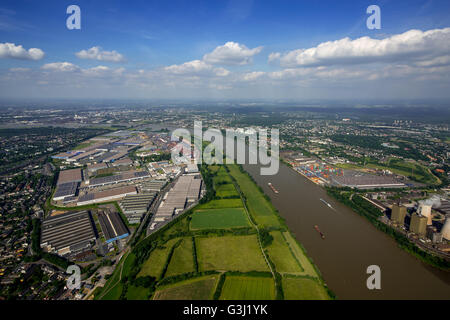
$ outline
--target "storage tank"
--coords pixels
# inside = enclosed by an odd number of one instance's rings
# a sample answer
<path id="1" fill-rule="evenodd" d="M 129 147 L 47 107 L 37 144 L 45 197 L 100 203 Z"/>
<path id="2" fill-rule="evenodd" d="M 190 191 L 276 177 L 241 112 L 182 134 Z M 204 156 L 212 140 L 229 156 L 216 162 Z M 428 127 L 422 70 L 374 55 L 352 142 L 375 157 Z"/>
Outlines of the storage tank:
<path id="1" fill-rule="evenodd" d="M 427 204 L 422 203 L 419 205 L 418 212 L 419 214 L 423 216 L 427 217 L 427 225 L 432 225 L 431 209 L 432 207 L 431 205 L 427 205 Z"/>
<path id="2" fill-rule="evenodd" d="M 447 215 L 446 218 L 444 225 L 441 231 L 442 235 L 442 237 L 446 239 L 446 240 L 450 240 L 450 215 Z"/>

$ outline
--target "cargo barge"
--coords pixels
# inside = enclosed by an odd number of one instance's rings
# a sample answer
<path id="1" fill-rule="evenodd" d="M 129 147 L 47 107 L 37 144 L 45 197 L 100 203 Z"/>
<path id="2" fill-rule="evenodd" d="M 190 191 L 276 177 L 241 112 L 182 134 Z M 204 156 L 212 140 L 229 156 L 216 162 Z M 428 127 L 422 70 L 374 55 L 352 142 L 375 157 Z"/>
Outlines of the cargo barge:
<path id="1" fill-rule="evenodd" d="M 315 229 L 320 235 L 322 239 L 325 239 L 325 237 L 323 233 L 322 233 L 317 225 L 314 226 Z"/>
<path id="2" fill-rule="evenodd" d="M 276 190 L 274 186 L 269 182 L 268 185 L 276 195 L 277 194 L 279 193 L 278 190 Z"/>

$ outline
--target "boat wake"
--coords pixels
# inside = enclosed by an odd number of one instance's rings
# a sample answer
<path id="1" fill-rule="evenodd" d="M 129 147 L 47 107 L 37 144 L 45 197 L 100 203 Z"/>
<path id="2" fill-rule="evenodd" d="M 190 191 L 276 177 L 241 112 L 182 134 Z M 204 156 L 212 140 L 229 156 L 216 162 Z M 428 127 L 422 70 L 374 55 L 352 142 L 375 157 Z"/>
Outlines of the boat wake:
<path id="1" fill-rule="evenodd" d="M 320 198 L 320 202 L 321 201 L 325 204 L 331 209 L 336 212 L 338 211 L 331 205 L 331 204 L 324 200 L 325 199 Z"/>

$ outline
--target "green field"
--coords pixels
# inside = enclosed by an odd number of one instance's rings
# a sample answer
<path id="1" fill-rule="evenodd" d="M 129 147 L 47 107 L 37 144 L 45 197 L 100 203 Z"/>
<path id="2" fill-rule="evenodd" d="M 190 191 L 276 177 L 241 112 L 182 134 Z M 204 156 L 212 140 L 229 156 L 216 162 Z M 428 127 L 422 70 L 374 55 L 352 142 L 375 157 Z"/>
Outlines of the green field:
<path id="1" fill-rule="evenodd" d="M 258 277 L 236 276 L 226 276 L 226 278 L 221 292 L 220 299 L 223 300 L 273 300 L 275 297 L 275 286 L 273 278 L 269 277 Z"/>
<path id="2" fill-rule="evenodd" d="M 215 188 L 216 192 L 216 196 L 220 198 L 233 197 L 238 197 L 239 195 L 234 186 L 232 183 L 228 183 L 226 184 L 216 185 Z"/>
<path id="3" fill-rule="evenodd" d="M 212 299 L 215 289 L 218 276 L 214 274 L 213 276 L 209 276 L 191 279 L 177 283 L 176 284 L 161 288 L 156 291 L 153 298 L 155 300 L 208 300 Z"/>
<path id="4" fill-rule="evenodd" d="M 325 300 L 329 299 L 328 293 L 324 287 L 315 280 L 307 278 L 295 278 L 283 277 L 282 281 L 284 296 L 286 300 Z"/>
<path id="5" fill-rule="evenodd" d="M 300 263 L 304 270 L 303 274 L 314 277 L 318 277 L 318 275 L 314 267 L 311 263 L 303 250 L 289 232 L 283 232 L 283 235 L 292 252 L 296 258 Z"/>
<path id="6" fill-rule="evenodd" d="M 184 273 L 191 272 L 195 272 L 194 265 L 192 247 L 192 238 L 184 238 L 179 246 L 175 249 L 171 259 L 167 270 L 165 276 L 171 276 Z"/>
<path id="7" fill-rule="evenodd" d="M 105 286 L 95 298 L 115 300 L 120 298 L 123 293 L 128 300 L 140 300 L 149 298 L 171 300 L 188 299 L 203 300 L 212 299 L 217 288 L 219 274 L 206 276 L 199 272 L 212 271 L 219 273 L 227 272 L 220 290 L 220 299 L 275 299 L 277 291 L 275 281 L 270 273 L 270 269 L 264 257 L 264 252 L 270 258 L 276 270 L 282 277 L 281 285 L 287 299 L 318 299 L 329 298 L 326 287 L 322 286 L 320 277 L 302 248 L 285 228 L 276 211 L 270 202 L 246 173 L 241 172 L 237 165 L 228 166 L 234 179 L 230 177 L 224 166 L 211 166 L 206 169 L 214 168 L 216 173 L 209 182 L 208 186 L 214 185 L 216 190 L 216 198 L 196 207 L 174 221 L 166 228 L 141 241 L 128 255 L 124 256 Z M 134 268 L 138 268 L 137 277 L 150 276 L 156 278 L 156 292 L 150 292 L 150 288 L 137 287 L 133 285 Z M 254 223 L 259 227 L 268 227 L 273 240 L 262 252 Z M 219 198 L 229 196 L 231 191 L 240 196 L 239 190 L 244 197 L 248 213 L 241 198 Z M 124 278 L 128 277 L 128 286 L 120 281 L 120 274 Z M 216 180 L 233 182 L 215 184 Z M 239 188 L 235 188 L 234 178 L 239 184 Z M 143 260 L 139 265 L 134 266 L 135 262 Z M 264 272 L 267 274 L 259 274 L 254 271 Z M 148 257 L 147 260 L 136 257 Z"/>
<path id="8" fill-rule="evenodd" d="M 222 174 L 218 174 L 218 175 L 214 177 L 213 181 L 216 186 L 222 184 L 228 184 L 232 183 L 232 181 L 228 174 L 226 172 Z"/>
<path id="9" fill-rule="evenodd" d="M 217 199 L 201 205 L 197 208 L 200 209 L 210 209 L 229 208 L 239 208 L 243 207 L 243 205 L 241 199 Z"/>
<path id="10" fill-rule="evenodd" d="M 241 172 L 237 165 L 227 165 L 230 171 L 230 173 L 236 180 L 242 193 L 244 194 L 247 200 L 247 206 L 250 213 L 253 218 L 259 226 L 266 227 L 281 227 L 280 222 L 272 205 L 264 196 L 262 192 L 258 188 L 254 182 L 250 178 L 247 174 Z"/>
<path id="11" fill-rule="evenodd" d="M 179 239 L 171 239 L 161 248 L 157 248 L 151 252 L 150 257 L 144 262 L 138 275 L 138 277 L 147 276 L 151 276 L 159 279 L 163 270 L 165 263 L 167 260 L 170 251 L 172 247 Z"/>
<path id="12" fill-rule="evenodd" d="M 120 263 L 118 264 L 110 278 L 105 285 L 101 290 L 97 291 L 97 293 L 94 297 L 95 300 L 115 300 L 119 299 L 122 292 L 123 286 L 119 280 L 121 272 L 121 270 L 123 274 L 123 270 L 128 271 L 135 257 L 134 255 L 130 253 L 125 257 L 125 261 L 123 263 L 123 268 Z"/>
<path id="13" fill-rule="evenodd" d="M 126 257 L 126 258 L 123 264 L 123 269 L 122 273 L 124 274 L 128 274 L 129 273 L 132 266 L 136 257 L 133 253 L 129 253 Z"/>
<path id="14" fill-rule="evenodd" d="M 300 263 L 291 252 L 291 251 L 280 231 L 275 231 L 270 233 L 273 237 L 273 241 L 271 245 L 267 247 L 267 250 L 270 258 L 275 265 L 277 272 L 283 273 L 287 273 L 298 274 L 304 271 Z"/>
<path id="15" fill-rule="evenodd" d="M 101 300 L 119 300 L 120 297 L 123 289 L 123 286 L 120 282 L 113 286 L 111 290 L 109 290 L 106 294 L 101 297 Z"/>
<path id="16" fill-rule="evenodd" d="M 192 230 L 207 229 L 226 229 L 240 227 L 246 227 L 250 225 L 245 212 L 244 208 L 228 208 L 224 209 L 217 209 L 201 210 L 197 211 L 193 214 L 190 227 Z"/>
<path id="17" fill-rule="evenodd" d="M 140 287 L 136 287 L 132 285 L 129 285 L 128 287 L 126 296 L 127 300 L 148 300 L 149 290 L 148 288 Z"/>
<path id="18" fill-rule="evenodd" d="M 245 236 L 234 236 L 212 237 L 196 237 L 197 256 L 199 267 L 199 271 L 213 270 L 224 271 L 239 271 L 243 272 L 256 271 L 269 271 L 268 267 L 261 252 L 256 235 L 249 235 Z"/>

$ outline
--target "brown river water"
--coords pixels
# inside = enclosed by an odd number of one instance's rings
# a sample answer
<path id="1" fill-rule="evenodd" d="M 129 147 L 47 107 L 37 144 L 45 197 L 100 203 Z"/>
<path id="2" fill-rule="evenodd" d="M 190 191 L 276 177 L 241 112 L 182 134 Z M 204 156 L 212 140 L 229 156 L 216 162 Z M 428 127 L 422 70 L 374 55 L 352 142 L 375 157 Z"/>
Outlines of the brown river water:
<path id="1" fill-rule="evenodd" d="M 279 210 L 280 214 L 285 220 L 290 230 L 301 244 L 306 248 L 308 256 L 312 259 L 320 271 L 326 283 L 339 299 L 450 299 L 450 273 L 442 271 L 423 263 L 397 246 L 396 241 L 377 229 L 365 219 L 327 195 L 324 189 L 316 185 L 287 166 L 280 163 L 280 169 L 277 175 L 271 176 L 261 176 L 258 165 L 244 165 L 245 169 L 251 174 L 258 184 L 271 199 L 274 206 Z M 366 272 L 368 265 L 378 265 L 381 270 L 381 290 L 369 290 L 365 284 L 369 276 Z M 317 224 L 325 236 L 325 240 L 321 238 L 318 232 L 313 228 Z M 276 195 L 268 186 L 270 181 L 280 193 Z M 321 198 L 332 205 L 335 210 L 328 207 Z"/>

